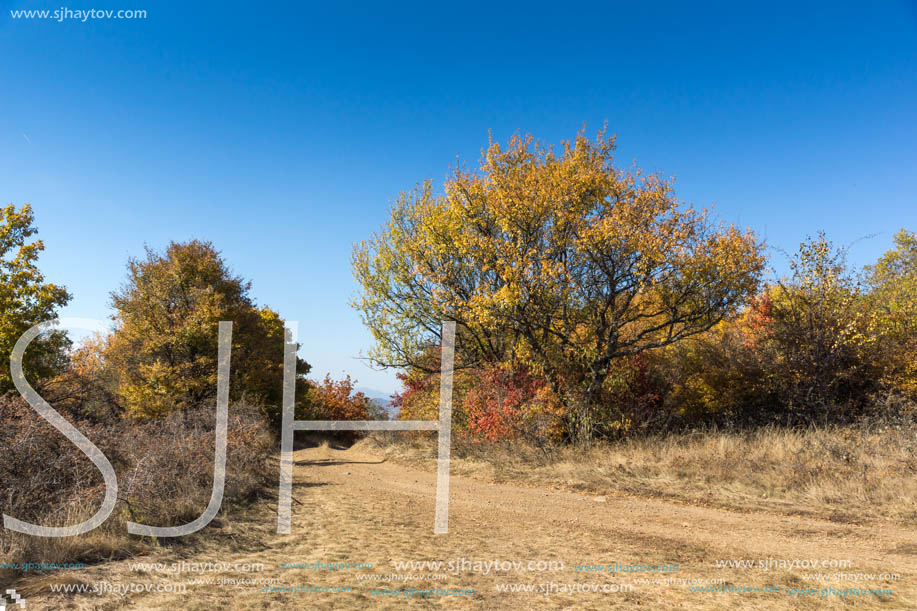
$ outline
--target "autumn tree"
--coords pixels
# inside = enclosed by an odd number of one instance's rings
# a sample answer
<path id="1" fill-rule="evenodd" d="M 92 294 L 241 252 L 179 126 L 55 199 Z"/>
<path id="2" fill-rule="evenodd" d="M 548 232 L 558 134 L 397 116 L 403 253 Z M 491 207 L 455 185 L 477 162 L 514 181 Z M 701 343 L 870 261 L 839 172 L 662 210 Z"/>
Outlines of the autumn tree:
<path id="1" fill-rule="evenodd" d="M 876 326 L 871 299 L 846 263 L 846 248 L 837 248 L 822 233 L 802 243 L 789 260 L 789 273 L 764 289 L 739 315 L 730 317 L 705 334 L 667 350 L 665 367 L 673 387 L 668 400 L 686 421 L 711 420 L 729 424 L 758 425 L 768 423 L 788 425 L 849 421 L 869 409 L 889 359 L 881 357 L 882 333 Z"/>
<path id="2" fill-rule="evenodd" d="M 820 232 L 816 237 L 804 241 L 790 261 L 790 276 L 776 284 L 768 293 L 771 303 L 767 335 L 777 357 L 770 374 L 778 386 L 778 394 L 788 417 L 808 420 L 829 410 L 849 411 L 865 401 L 878 373 L 876 360 L 872 355 L 875 344 L 862 287 L 846 264 L 846 249 L 836 247 Z"/>
<path id="3" fill-rule="evenodd" d="M 230 390 L 231 399 L 244 395 L 264 401 L 272 420 L 278 421 L 282 394 L 284 320 L 268 307 L 257 307 L 249 295 L 250 283 L 231 273 L 217 250 L 209 242 L 191 241 L 186 243 L 171 243 L 162 254 L 148 248 L 144 259 L 131 259 L 128 264 L 128 280 L 120 290 L 112 294 L 115 329 L 102 348 L 105 364 L 116 372 L 117 392 L 129 413 L 141 417 L 158 417 L 181 408 L 198 404 L 215 396 L 217 380 L 218 322 L 233 321 Z M 298 358 L 297 371 L 303 391 L 308 364 Z"/>
<path id="4" fill-rule="evenodd" d="M 14 388 L 10 370 L 10 360 L 12 349 L 23 333 L 33 326 L 56 318 L 57 309 L 67 304 L 71 297 L 64 287 L 44 282 L 44 278 L 36 264 L 39 253 L 45 248 L 41 240 L 30 240 L 37 232 L 31 207 L 27 204 L 18 209 L 13 204 L 0 209 L 0 394 Z M 24 355 L 23 369 L 32 384 L 44 382 L 60 371 L 67 362 L 66 350 L 70 346 L 66 336 L 61 330 L 44 334 L 33 341 Z"/>
<path id="5" fill-rule="evenodd" d="M 781 409 L 781 400 L 775 375 L 779 359 L 770 336 L 770 301 L 766 291 L 760 299 L 751 299 L 745 310 L 722 321 L 708 331 L 683 342 L 669 346 L 657 356 L 658 366 L 667 381 L 667 391 L 664 397 L 666 410 L 676 424 L 695 425 L 701 423 L 716 423 L 729 426 L 772 423 Z"/>
<path id="6" fill-rule="evenodd" d="M 521 438 L 540 446 L 546 441 L 559 437 L 562 430 L 563 413 L 558 408 L 558 402 L 542 378 L 531 375 L 524 366 L 510 367 L 498 364 L 482 367 L 470 374 L 474 378 L 466 383 L 467 390 L 463 393 L 461 405 L 468 423 L 467 429 L 473 436 L 494 441 Z"/>
<path id="7" fill-rule="evenodd" d="M 903 229 L 894 235 L 894 248 L 885 253 L 876 264 L 865 269 L 873 300 L 875 325 L 883 340 L 883 363 L 887 366 L 882 380 L 892 389 L 908 396 L 912 399 L 917 399 L 917 233 Z"/>
<path id="8" fill-rule="evenodd" d="M 310 414 L 311 418 L 323 420 L 363 420 L 380 419 L 383 414 L 383 410 L 377 407 L 373 401 L 362 392 L 355 389 L 354 384 L 349 375 L 340 380 L 334 380 L 327 373 L 322 382 L 312 382 L 311 390 L 311 406 L 314 413 Z"/>
<path id="9" fill-rule="evenodd" d="M 376 340 L 370 357 L 383 366 L 424 369 L 429 347 L 437 343 L 442 320 L 455 320 L 458 328 L 457 367 L 476 367 L 484 363 L 516 361 L 547 380 L 552 390 L 568 404 L 574 438 L 591 439 L 602 416 L 604 386 L 617 360 L 675 342 L 709 329 L 756 291 L 763 263 L 760 245 L 752 233 L 715 222 L 705 210 L 697 210 L 675 199 L 671 182 L 658 175 L 613 166 L 614 139 L 601 131 L 593 142 L 582 134 L 556 151 L 527 137 L 514 137 L 505 148 L 491 140 L 477 172 L 458 167 L 438 195 L 429 181 L 398 199 L 387 224 L 369 239 L 354 246 L 353 268 L 361 290 L 353 303 Z"/>

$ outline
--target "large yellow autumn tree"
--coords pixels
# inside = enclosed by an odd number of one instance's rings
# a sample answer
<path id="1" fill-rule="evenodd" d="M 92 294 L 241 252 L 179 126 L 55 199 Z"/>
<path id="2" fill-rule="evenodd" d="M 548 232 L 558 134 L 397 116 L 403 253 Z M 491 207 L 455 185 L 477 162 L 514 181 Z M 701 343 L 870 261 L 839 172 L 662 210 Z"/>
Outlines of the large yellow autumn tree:
<path id="1" fill-rule="evenodd" d="M 614 139 L 603 130 L 592 141 L 582 133 L 556 150 L 527 137 L 514 137 L 505 147 L 491 140 L 476 171 L 459 168 L 446 182 L 443 194 L 435 194 L 430 181 L 397 199 L 387 224 L 369 239 L 354 246 L 353 268 L 361 290 L 353 302 L 376 339 L 370 356 L 379 366 L 431 369 L 430 347 L 438 342 L 441 320 L 455 320 L 458 328 L 457 367 L 474 367 L 484 363 L 516 361 L 545 378 L 570 409 L 572 434 L 578 439 L 590 439 L 595 429 L 602 391 L 616 359 L 669 344 L 711 328 L 756 291 L 764 263 L 760 244 L 753 234 L 713 220 L 706 210 L 697 210 L 675 199 L 671 182 L 658 175 L 613 166 Z"/>
<path id="2" fill-rule="evenodd" d="M 249 295 L 249 283 L 231 273 L 221 256 L 210 242 L 171 243 L 162 253 L 148 249 L 145 258 L 129 260 L 127 283 L 111 296 L 115 312 L 115 331 L 101 343 L 103 362 L 115 378 L 115 391 L 128 413 L 138 417 L 158 417 L 211 399 L 216 395 L 217 373 L 218 325 L 220 321 L 233 321 L 230 390 L 232 399 L 244 395 L 264 401 L 267 414 L 275 423 L 279 420 L 283 373 L 284 320 L 268 307 L 257 307 Z M 305 377 L 310 365 L 298 358 L 297 371 L 301 389 L 297 396 L 305 400 Z"/>

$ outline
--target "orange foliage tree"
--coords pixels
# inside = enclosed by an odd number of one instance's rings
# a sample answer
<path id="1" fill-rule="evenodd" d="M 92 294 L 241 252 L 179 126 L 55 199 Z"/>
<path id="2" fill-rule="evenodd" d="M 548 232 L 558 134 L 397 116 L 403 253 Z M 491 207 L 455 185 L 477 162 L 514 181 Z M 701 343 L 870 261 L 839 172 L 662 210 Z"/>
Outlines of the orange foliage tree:
<path id="1" fill-rule="evenodd" d="M 311 390 L 311 407 L 314 413 L 312 417 L 316 419 L 331 420 L 366 420 L 378 418 L 381 410 L 364 393 L 354 390 L 354 384 L 349 375 L 342 379 L 336 381 L 327 374 L 321 383 L 313 383 Z"/>

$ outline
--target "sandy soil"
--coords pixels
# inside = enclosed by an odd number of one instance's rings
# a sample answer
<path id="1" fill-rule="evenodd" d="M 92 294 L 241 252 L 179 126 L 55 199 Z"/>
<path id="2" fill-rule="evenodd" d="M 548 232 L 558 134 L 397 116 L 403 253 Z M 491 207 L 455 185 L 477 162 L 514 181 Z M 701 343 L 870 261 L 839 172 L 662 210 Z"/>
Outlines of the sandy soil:
<path id="1" fill-rule="evenodd" d="M 861 526 L 763 513 L 751 514 L 630 497 L 601 497 L 451 477 L 450 534 L 433 535 L 435 474 L 386 461 L 365 448 L 337 449 L 325 445 L 296 451 L 292 535 L 276 534 L 276 500 L 266 499 L 230 519 L 225 518 L 191 545 L 163 548 L 147 556 L 28 578 L 15 585 L 30 609 L 400 609 L 405 607 L 461 609 L 772 609 L 917 608 L 917 532 L 891 524 Z M 716 559 L 851 560 L 851 567 L 806 569 L 716 568 Z M 203 574 L 131 570 L 129 563 L 263 563 L 264 571 L 211 571 Z M 85 584 L 90 588 L 102 582 L 133 587 L 186 585 L 185 593 L 143 592 L 88 594 L 52 594 L 51 584 Z M 723 579 L 732 587 L 780 587 L 780 592 L 696 592 L 680 584 L 635 583 L 635 579 Z M 473 565 L 452 574 L 447 563 L 459 559 L 474 561 L 563 561 L 564 570 L 484 570 Z M 627 565 L 678 564 L 678 572 L 576 572 L 574 564 L 613 564 Z M 901 580 L 849 581 L 806 581 L 801 574 L 808 573 L 899 573 Z M 474 595 L 373 595 L 372 589 L 474 589 Z M 372 569 L 287 569 L 281 563 L 372 563 Z M 445 561 L 443 571 L 395 569 L 393 561 Z M 629 585 L 633 591 L 565 592 L 570 584 Z M 287 586 L 351 586 L 348 592 L 269 591 Z M 409 582 L 360 581 L 357 575 L 423 575 Z M 552 588 L 554 593 L 498 591 L 498 585 L 523 584 Z M 227 579 L 277 580 L 272 584 L 225 585 Z M 851 589 L 891 589 L 892 595 L 852 594 Z M 789 589 L 813 589 L 816 594 L 790 595 Z M 821 596 L 826 587 L 849 594 Z M 212 584 L 191 584 L 188 579 L 213 579 Z M 444 580 L 430 580 L 430 575 L 449 574 Z"/>

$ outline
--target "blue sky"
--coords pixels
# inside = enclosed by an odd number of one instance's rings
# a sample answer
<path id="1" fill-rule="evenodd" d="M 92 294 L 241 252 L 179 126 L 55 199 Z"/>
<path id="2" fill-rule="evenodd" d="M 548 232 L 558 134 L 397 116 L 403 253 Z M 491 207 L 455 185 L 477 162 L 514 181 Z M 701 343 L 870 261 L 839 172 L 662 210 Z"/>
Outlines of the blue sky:
<path id="1" fill-rule="evenodd" d="M 254 298 L 300 324 L 303 353 L 317 375 L 351 373 L 365 386 L 388 391 L 397 387 L 393 372 L 373 372 L 356 359 L 370 339 L 347 302 L 354 289 L 349 264 L 351 245 L 381 225 L 396 194 L 429 177 L 439 184 L 457 159 L 475 163 L 490 133 L 502 141 L 519 129 L 553 143 L 573 136 L 585 124 L 591 135 L 605 120 L 618 138 L 618 161 L 675 176 L 677 196 L 702 207 L 713 204 L 723 219 L 756 229 L 774 247 L 789 250 L 820 228 L 839 244 L 876 234 L 853 247 L 851 262 L 868 264 L 888 248 L 898 227 L 917 229 L 917 5 L 912 1 L 865 3 L 594 3 L 295 3 L 283 8 L 221 2 L 179 6 L 140 0 L 82 3 L 0 2 L 0 203 L 32 203 L 46 250 L 40 262 L 49 280 L 67 285 L 75 297 L 63 315 L 100 319 L 108 315 L 108 293 L 124 280 L 126 259 L 173 240 L 212 239 L 235 271 L 252 280 Z M 146 19 L 12 19 L 11 9 L 143 9 Z"/>

